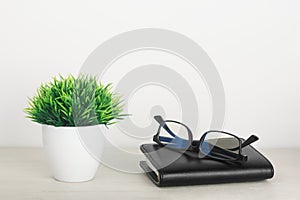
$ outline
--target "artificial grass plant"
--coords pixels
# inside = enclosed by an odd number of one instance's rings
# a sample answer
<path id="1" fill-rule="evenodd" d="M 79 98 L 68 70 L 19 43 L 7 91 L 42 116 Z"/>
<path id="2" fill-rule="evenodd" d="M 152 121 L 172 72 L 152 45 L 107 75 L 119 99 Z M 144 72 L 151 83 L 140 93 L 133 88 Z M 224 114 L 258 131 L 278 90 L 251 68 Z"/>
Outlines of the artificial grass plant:
<path id="1" fill-rule="evenodd" d="M 122 114 L 122 101 L 120 96 L 113 92 L 111 84 L 105 85 L 102 84 L 97 81 L 96 77 L 85 75 L 80 75 L 76 78 L 71 75 L 65 77 L 53 78 L 53 81 L 41 85 L 35 96 L 29 99 L 29 106 L 24 110 L 28 117 L 33 121 L 41 124 L 50 125 L 58 127 L 63 126 L 71 127 L 78 126 L 90 126 L 100 124 L 110 125 L 111 124 L 116 123 L 115 119 L 121 119 L 126 115 Z"/>

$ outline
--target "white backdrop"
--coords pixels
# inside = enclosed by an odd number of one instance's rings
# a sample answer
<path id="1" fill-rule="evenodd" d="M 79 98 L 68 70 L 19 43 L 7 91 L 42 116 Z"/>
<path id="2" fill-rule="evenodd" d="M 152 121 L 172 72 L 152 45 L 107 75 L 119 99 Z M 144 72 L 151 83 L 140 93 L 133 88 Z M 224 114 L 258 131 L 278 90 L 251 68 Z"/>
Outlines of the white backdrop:
<path id="1" fill-rule="evenodd" d="M 32 96 L 41 82 L 46 82 L 59 73 L 65 75 L 71 73 L 76 75 L 86 58 L 99 45 L 116 34 L 140 28 L 160 28 L 172 30 L 188 36 L 204 48 L 215 64 L 223 81 L 226 97 L 226 116 L 224 129 L 235 132 L 245 137 L 254 131 L 262 138 L 257 145 L 264 147 L 300 147 L 300 77 L 300 50 L 300 2 L 295 0 L 269 1 L 258 0 L 246 1 L 199 1 L 177 1 L 173 0 L 131 1 L 63 1 L 17 0 L 7 1 L 1 0 L 0 7 L 0 81 L 1 93 L 0 116 L 0 146 L 42 146 L 41 127 L 24 118 L 23 108 L 27 106 L 27 97 Z M 138 93 L 133 99 L 136 103 L 129 106 L 133 121 L 142 126 L 150 122 L 151 118 L 147 109 L 142 110 L 137 102 L 152 103 L 158 98 L 142 98 L 146 95 L 160 95 L 160 103 L 169 105 L 167 116 L 180 120 L 180 109 L 171 96 L 160 88 L 146 88 Z M 114 67 L 120 66 L 125 71 L 134 65 L 145 63 L 164 63 L 179 70 L 185 65 L 167 55 L 143 52 L 145 53 L 130 56 L 116 63 Z M 211 111 L 209 99 L 203 88 L 203 80 L 194 80 L 192 72 L 186 74 L 193 83 L 194 90 L 198 90 L 197 97 L 201 114 L 199 128 L 194 131 L 198 137 L 209 126 Z M 118 77 L 113 71 L 102 78 L 104 82 L 117 82 Z M 189 70 L 182 70 L 183 74 Z"/>

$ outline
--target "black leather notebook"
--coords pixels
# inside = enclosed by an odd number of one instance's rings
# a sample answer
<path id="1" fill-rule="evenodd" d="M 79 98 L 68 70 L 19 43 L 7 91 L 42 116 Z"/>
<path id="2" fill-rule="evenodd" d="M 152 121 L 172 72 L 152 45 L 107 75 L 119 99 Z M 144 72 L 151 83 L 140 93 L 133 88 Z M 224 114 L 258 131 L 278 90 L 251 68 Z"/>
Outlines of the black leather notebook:
<path id="1" fill-rule="evenodd" d="M 209 184 L 237 182 L 242 182 L 263 180 L 272 178 L 274 174 L 274 170 L 271 162 L 252 146 L 243 147 L 243 154 L 247 155 L 249 159 L 245 162 L 239 163 L 226 162 L 209 159 L 200 159 L 196 157 L 186 155 L 167 148 L 163 148 L 156 144 L 144 144 L 139 147 L 146 157 L 145 161 L 140 161 L 140 165 L 152 182 L 158 186 L 181 186 L 186 185 Z"/>

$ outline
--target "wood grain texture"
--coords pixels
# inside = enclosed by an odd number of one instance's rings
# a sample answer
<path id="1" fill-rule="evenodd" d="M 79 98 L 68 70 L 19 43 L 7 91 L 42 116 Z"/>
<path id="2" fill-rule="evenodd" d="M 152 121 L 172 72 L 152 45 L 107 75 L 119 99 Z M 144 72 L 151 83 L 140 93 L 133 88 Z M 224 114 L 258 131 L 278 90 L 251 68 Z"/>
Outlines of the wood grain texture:
<path id="1" fill-rule="evenodd" d="M 211 200 L 216 199 L 241 199 L 245 200 L 250 199 L 300 199 L 299 183 L 300 177 L 299 168 L 300 170 L 300 149 L 266 149 L 261 151 L 272 161 L 275 167 L 275 176 L 272 180 L 248 183 L 208 185 L 182 187 L 160 188 L 153 185 L 144 174 L 128 174 L 116 171 L 106 167 L 102 166 L 99 169 L 96 177 L 93 181 L 81 183 L 64 183 L 55 181 L 51 176 L 44 155 L 43 149 L 37 148 L 2 148 L 0 151 L 0 200 L 46 200 L 50 199 L 61 200 L 81 200 L 120 199 L 124 200 L 145 199 L 154 199 L 158 200 L 163 199 L 169 200 L 178 199 L 182 200 L 190 198 L 193 199 L 207 199 Z"/>

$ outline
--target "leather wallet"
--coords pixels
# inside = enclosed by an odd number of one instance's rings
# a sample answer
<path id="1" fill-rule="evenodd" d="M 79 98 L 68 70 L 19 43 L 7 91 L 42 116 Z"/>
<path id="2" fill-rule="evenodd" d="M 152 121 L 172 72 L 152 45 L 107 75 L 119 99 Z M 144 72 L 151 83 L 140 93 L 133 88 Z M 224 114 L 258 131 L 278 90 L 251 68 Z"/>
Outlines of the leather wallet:
<path id="1" fill-rule="evenodd" d="M 142 144 L 140 149 L 146 157 L 146 161 L 140 161 L 140 166 L 153 183 L 158 186 L 182 186 L 186 185 L 209 184 L 254 181 L 263 180 L 272 178 L 274 174 L 274 169 L 270 161 L 258 151 L 250 145 L 242 149 L 244 154 L 248 156 L 248 160 L 244 162 L 238 163 L 220 161 L 209 159 L 200 159 L 196 157 L 187 155 L 167 148 L 164 148 L 156 144 Z"/>

